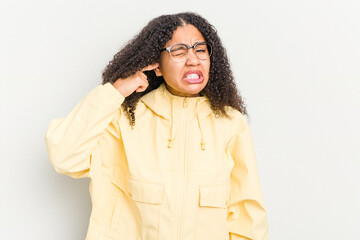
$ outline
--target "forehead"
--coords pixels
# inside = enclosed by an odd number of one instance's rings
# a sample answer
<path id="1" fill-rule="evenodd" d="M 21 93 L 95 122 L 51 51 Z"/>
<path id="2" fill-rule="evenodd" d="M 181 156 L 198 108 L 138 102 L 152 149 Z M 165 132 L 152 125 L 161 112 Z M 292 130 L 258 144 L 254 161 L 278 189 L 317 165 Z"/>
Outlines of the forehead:
<path id="1" fill-rule="evenodd" d="M 204 37 L 202 35 L 198 29 L 194 26 L 190 24 L 186 24 L 188 25 L 178 27 L 174 32 L 171 40 L 167 42 L 168 43 L 164 46 L 166 47 L 179 43 L 183 43 L 187 44 L 191 46 L 195 44 L 197 42 L 205 41 Z"/>

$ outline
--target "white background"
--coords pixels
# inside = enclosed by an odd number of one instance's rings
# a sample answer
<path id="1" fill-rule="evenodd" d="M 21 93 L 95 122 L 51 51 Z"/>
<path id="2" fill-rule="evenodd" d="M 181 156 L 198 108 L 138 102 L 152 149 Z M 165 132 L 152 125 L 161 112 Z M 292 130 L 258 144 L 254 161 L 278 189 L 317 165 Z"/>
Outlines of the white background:
<path id="1" fill-rule="evenodd" d="M 320 0 L 230 1 L 212 2 L 208 0 L 186 1 L 119 1 L 22 0 L 18 1 L 1 1 L 0 6 L 0 104 L 0 149 L 0 239 L 73 240 L 84 239 L 91 210 L 91 202 L 88 192 L 88 179 L 76 180 L 56 174 L 49 162 L 43 139 L 49 121 L 54 118 L 65 117 L 82 97 L 101 82 L 101 73 L 114 54 L 150 20 L 160 15 L 188 10 L 195 11 L 207 18 L 216 28 L 228 52 L 233 71 L 241 93 L 244 97 L 251 117 L 250 126 L 252 130 L 256 149 L 259 170 L 270 226 L 270 239 L 275 240 L 331 240 L 360 239 L 360 126 L 360 46 L 360 2 L 345 0 Z"/>

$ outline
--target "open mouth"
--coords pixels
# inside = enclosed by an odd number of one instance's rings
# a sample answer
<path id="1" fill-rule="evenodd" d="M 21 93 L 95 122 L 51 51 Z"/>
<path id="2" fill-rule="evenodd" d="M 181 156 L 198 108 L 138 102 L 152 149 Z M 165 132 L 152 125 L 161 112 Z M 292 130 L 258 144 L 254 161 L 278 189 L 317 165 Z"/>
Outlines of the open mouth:
<path id="1" fill-rule="evenodd" d="M 202 74 L 201 71 L 190 71 L 186 73 L 185 74 L 183 78 L 184 81 L 188 83 L 201 83 L 204 79 Z"/>
<path id="2" fill-rule="evenodd" d="M 185 79 L 198 79 L 201 77 L 197 74 L 190 74 L 186 76 Z"/>

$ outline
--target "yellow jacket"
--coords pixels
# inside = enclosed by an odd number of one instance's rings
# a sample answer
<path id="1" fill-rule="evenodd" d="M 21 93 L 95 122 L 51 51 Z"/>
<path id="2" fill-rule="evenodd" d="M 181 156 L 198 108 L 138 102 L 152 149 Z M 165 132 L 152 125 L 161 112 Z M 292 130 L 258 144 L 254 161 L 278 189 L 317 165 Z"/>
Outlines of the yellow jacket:
<path id="1" fill-rule="evenodd" d="M 214 116 L 206 97 L 182 97 L 171 95 L 163 84 L 157 89 L 143 96 L 137 105 L 135 127 L 131 127 L 127 118 L 121 107 L 124 97 L 109 83 L 98 86 L 85 96 L 66 118 L 51 120 L 45 137 L 45 141 L 51 162 L 57 172 L 76 178 L 91 177 L 90 190 L 93 205 L 86 240 L 93 240 L 232 240 L 243 239 L 268 240 L 268 223 L 259 181 L 251 133 L 244 117 L 240 112 L 229 107 L 226 109 L 233 119 Z"/>

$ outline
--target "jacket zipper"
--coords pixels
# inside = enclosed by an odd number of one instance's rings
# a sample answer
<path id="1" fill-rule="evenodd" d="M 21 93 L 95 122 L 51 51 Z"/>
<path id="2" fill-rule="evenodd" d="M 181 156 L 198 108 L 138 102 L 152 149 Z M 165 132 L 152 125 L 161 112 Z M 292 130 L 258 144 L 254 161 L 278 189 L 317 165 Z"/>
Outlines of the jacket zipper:
<path id="1" fill-rule="evenodd" d="M 183 106 L 184 110 L 183 119 L 183 125 L 184 129 L 183 133 L 184 133 L 182 141 L 183 145 L 183 155 L 181 159 L 182 168 L 180 169 L 182 170 L 181 174 L 179 178 L 180 186 L 180 199 L 179 215 L 177 216 L 180 216 L 178 223 L 178 234 L 177 239 L 180 240 L 182 239 L 183 220 L 184 210 L 184 202 L 186 190 L 187 178 L 187 170 L 186 172 L 187 166 L 187 131 L 188 107 L 187 98 L 184 98 Z"/>

